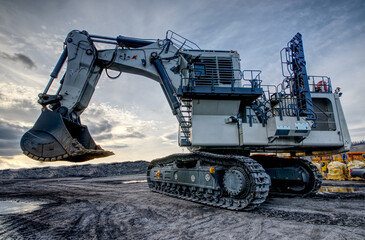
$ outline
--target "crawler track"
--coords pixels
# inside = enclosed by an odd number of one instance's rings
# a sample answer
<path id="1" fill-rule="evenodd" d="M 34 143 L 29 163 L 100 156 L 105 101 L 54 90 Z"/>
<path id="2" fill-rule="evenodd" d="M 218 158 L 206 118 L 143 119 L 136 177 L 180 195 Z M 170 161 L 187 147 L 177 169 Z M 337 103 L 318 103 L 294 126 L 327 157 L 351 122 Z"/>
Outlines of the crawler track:
<path id="1" fill-rule="evenodd" d="M 272 184 L 270 188 L 270 194 L 277 196 L 282 196 L 305 197 L 317 193 L 320 188 L 322 184 L 322 176 L 317 167 L 310 162 L 304 159 L 300 158 L 289 158 L 291 159 L 266 156 L 262 156 L 253 156 L 251 157 L 261 164 L 270 175 L 270 169 L 275 168 L 285 169 L 286 168 L 294 167 L 300 171 L 307 175 L 307 182 L 299 182 L 284 180 L 276 180 L 272 178 Z"/>
<path id="2" fill-rule="evenodd" d="M 161 193 L 166 195 L 183 199 L 208 205 L 233 210 L 252 210 L 264 202 L 268 194 L 270 183 L 270 179 L 261 165 L 254 160 L 248 157 L 238 156 L 230 156 L 207 153 L 192 153 L 188 154 L 176 154 L 158 159 L 152 161 L 148 168 L 147 177 L 150 189 L 155 192 Z M 213 190 L 208 188 L 191 186 L 187 186 L 178 182 L 168 181 L 153 181 L 150 176 L 150 170 L 155 167 L 162 167 L 175 162 L 179 162 L 190 163 L 188 162 L 200 161 L 203 165 L 222 166 L 227 169 L 230 167 L 237 166 L 243 168 L 249 178 L 247 190 L 244 194 L 237 197 L 232 197 L 225 191 L 223 186 L 218 190 Z"/>

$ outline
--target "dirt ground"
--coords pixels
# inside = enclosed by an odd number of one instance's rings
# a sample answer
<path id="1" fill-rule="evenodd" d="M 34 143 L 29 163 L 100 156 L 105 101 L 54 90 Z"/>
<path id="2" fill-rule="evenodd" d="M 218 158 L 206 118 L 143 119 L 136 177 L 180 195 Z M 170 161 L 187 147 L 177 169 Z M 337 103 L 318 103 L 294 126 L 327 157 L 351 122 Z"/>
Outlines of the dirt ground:
<path id="1" fill-rule="evenodd" d="M 365 182 L 343 182 L 325 181 L 324 186 L 336 187 L 340 186 L 352 192 L 324 192 L 308 198 L 285 198 L 271 197 L 259 208 L 250 212 L 236 212 L 215 208 L 154 193 L 149 191 L 144 175 L 127 175 L 122 177 L 104 178 L 77 178 L 30 180 L 4 180 L 0 185 L 0 202 L 7 200 L 30 202 L 35 201 L 44 202 L 39 208 L 33 211 L 18 213 L 0 213 L 0 239 L 183 239 L 326 239 L 365 239 Z M 331 187 L 325 190 L 330 191 Z"/>

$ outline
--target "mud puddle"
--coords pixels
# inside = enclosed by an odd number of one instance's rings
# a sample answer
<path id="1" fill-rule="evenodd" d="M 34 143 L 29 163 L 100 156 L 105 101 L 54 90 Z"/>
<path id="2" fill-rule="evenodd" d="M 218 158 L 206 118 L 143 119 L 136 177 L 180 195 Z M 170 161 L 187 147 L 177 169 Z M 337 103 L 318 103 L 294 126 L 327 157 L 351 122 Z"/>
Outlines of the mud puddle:
<path id="1" fill-rule="evenodd" d="M 36 201 L 29 201 L 11 200 L 1 200 L 0 203 L 0 214 L 5 214 L 20 213 L 31 212 L 40 208 L 40 205 L 44 204 L 46 202 Z"/>
<path id="2" fill-rule="evenodd" d="M 327 192 L 342 193 L 340 192 L 347 193 L 351 193 L 360 191 L 360 189 L 359 188 L 351 187 L 344 187 L 326 186 L 322 186 L 319 190 L 319 192 L 325 193 Z"/>
<path id="3" fill-rule="evenodd" d="M 141 183 L 147 183 L 147 180 L 131 180 L 129 181 L 122 181 L 122 184 L 126 184 Z"/>

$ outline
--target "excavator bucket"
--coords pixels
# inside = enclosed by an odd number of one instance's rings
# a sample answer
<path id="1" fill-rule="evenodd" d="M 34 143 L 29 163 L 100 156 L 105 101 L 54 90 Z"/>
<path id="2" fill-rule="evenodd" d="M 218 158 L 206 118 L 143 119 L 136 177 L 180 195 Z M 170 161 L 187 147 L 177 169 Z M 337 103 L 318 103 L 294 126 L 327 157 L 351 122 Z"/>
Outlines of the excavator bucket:
<path id="1" fill-rule="evenodd" d="M 40 116 L 33 127 L 24 134 L 21 140 L 20 144 L 24 154 L 33 159 L 41 161 L 61 161 L 80 162 L 102 157 L 106 157 L 115 154 L 112 152 L 103 150 L 100 146 L 96 145 L 89 132 L 87 127 L 82 125 L 76 124 L 62 117 L 59 113 L 51 111 L 44 107 Z"/>

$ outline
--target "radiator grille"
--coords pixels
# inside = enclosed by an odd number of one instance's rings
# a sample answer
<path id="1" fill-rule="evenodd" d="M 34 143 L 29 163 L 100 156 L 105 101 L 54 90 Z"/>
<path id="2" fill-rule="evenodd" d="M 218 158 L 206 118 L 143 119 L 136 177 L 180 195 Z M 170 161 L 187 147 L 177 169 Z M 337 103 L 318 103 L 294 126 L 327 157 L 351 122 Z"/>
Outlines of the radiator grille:
<path id="1" fill-rule="evenodd" d="M 201 57 L 201 62 L 195 65 L 204 66 L 204 71 L 200 71 L 194 75 L 196 75 L 196 85 L 212 85 L 212 82 L 214 82 L 214 85 L 223 84 L 231 84 L 234 79 L 234 73 L 233 69 L 232 58 L 228 57 Z"/>

